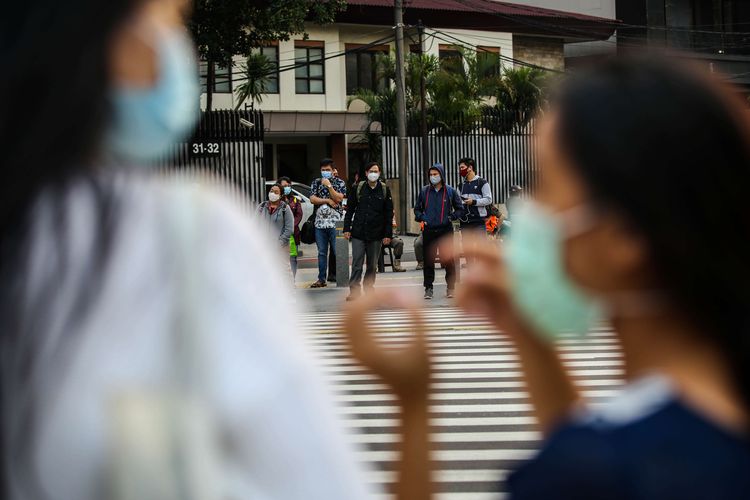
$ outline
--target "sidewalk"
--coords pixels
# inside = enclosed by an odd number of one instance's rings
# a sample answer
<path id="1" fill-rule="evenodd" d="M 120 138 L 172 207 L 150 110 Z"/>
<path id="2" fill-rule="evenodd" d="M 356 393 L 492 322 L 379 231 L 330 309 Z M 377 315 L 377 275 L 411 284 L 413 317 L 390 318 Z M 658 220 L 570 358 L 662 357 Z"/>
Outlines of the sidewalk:
<path id="1" fill-rule="evenodd" d="M 317 269 L 317 248 L 315 244 L 308 245 L 306 244 L 300 244 L 299 249 L 303 251 L 303 256 L 298 258 L 298 263 L 299 269 L 309 269 L 313 268 Z M 408 236 L 399 236 L 404 242 L 404 254 L 402 258 L 403 261 L 416 261 L 414 253 L 414 242 L 418 236 Z M 351 243 L 350 245 L 350 264 L 351 262 Z"/>

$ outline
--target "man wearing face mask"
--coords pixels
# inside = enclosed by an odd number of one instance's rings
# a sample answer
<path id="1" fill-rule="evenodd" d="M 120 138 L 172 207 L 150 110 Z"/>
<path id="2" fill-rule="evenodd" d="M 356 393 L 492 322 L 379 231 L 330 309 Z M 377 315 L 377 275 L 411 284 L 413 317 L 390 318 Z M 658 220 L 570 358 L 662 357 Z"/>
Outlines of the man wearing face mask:
<path id="1" fill-rule="evenodd" d="M 445 183 L 445 173 L 444 166 L 440 163 L 435 163 L 429 171 L 430 184 L 426 186 L 421 190 L 414 208 L 415 217 L 416 221 L 424 224 L 423 236 L 424 254 L 423 276 L 424 274 L 425 300 L 433 299 L 433 286 L 435 275 L 435 261 L 439 241 L 445 237 L 451 237 L 453 230 L 452 221 L 463 218 L 465 211 L 464 206 L 458 193 L 455 189 Z M 446 269 L 447 297 L 452 299 L 455 289 L 455 268 L 453 260 L 441 259 L 441 265 Z"/>
<path id="2" fill-rule="evenodd" d="M 318 279 L 310 288 L 321 288 L 327 286 L 328 256 L 329 250 L 335 257 L 336 223 L 344 219 L 343 209 L 341 204 L 346 195 L 346 186 L 343 180 L 333 175 L 334 160 L 327 158 L 320 162 L 321 178 L 315 179 L 311 186 L 311 202 L 316 206 L 315 227 L 316 242 L 318 250 L 318 266 L 319 270 Z"/>
<path id="3" fill-rule="evenodd" d="M 385 183 L 380 180 L 381 170 L 379 163 L 373 162 L 366 167 L 367 181 L 360 181 L 349 197 L 344 226 L 344 236 L 352 242 L 352 251 L 353 257 L 350 284 L 350 294 L 346 301 L 354 300 L 361 295 L 362 268 L 366 257 L 367 266 L 364 282 L 365 289 L 372 289 L 376 276 L 377 264 L 381 249 L 381 245 L 390 245 L 393 232 L 392 224 L 393 214 L 393 203 L 391 194 Z"/>

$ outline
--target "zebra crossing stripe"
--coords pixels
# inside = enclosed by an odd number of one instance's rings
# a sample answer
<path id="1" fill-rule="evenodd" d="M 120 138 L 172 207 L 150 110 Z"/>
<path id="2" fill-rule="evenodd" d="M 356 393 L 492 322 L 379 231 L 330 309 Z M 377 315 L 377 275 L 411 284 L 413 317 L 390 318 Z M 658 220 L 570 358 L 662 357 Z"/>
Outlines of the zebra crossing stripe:
<path id="1" fill-rule="evenodd" d="M 512 343 L 480 317 L 467 315 L 455 308 L 429 309 L 424 319 L 435 368 L 430 397 L 430 423 L 435 471 L 436 500 L 465 500 L 502 499 L 505 491 L 504 477 L 539 449 L 540 439 Z M 342 313 L 315 313 L 306 327 L 308 346 L 318 355 L 317 364 L 333 386 L 341 420 L 351 432 L 351 441 L 359 447 L 358 458 L 371 466 L 368 481 L 386 491 L 395 482 L 396 448 L 398 437 L 398 408 L 393 397 L 380 381 L 350 358 L 346 341 L 342 336 L 343 317 Z M 615 335 L 606 325 L 599 325 L 584 339 L 574 334 L 564 335 L 557 345 L 561 358 L 594 408 L 616 393 L 622 384 L 622 360 Z M 373 329 L 384 344 L 396 347 L 411 340 L 408 315 L 398 311 L 376 311 L 370 318 Z M 374 498 L 390 499 L 390 495 L 382 494 Z"/>

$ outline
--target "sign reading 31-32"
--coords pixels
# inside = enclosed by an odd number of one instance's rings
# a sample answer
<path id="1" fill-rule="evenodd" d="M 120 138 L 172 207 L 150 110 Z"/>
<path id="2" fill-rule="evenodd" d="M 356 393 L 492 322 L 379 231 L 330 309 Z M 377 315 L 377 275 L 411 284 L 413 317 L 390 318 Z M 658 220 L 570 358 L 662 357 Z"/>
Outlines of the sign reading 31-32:
<path id="1" fill-rule="evenodd" d="M 222 153 L 220 143 L 216 142 L 191 142 L 190 145 L 190 156 L 195 157 L 221 157 Z"/>

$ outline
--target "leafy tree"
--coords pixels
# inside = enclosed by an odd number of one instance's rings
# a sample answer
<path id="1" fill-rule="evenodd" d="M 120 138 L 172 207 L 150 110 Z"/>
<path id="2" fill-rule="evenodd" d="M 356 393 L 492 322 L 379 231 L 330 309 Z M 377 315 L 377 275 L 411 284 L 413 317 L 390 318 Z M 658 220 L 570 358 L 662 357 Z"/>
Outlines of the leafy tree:
<path id="1" fill-rule="evenodd" d="M 323 25 L 333 22 L 337 13 L 343 10 L 346 5 L 344 0 L 193 0 L 193 14 L 189 23 L 189 27 L 197 46 L 199 54 L 207 63 L 207 109 L 212 109 L 212 91 L 215 79 L 214 64 L 231 67 L 233 55 L 249 55 L 252 48 L 261 46 L 265 41 L 276 40 L 288 40 L 291 36 L 305 32 L 305 21 Z"/>

